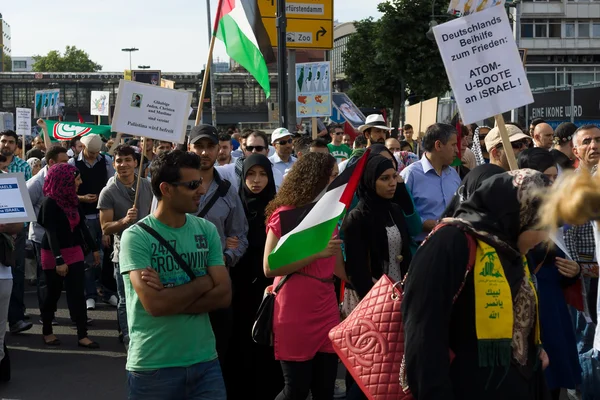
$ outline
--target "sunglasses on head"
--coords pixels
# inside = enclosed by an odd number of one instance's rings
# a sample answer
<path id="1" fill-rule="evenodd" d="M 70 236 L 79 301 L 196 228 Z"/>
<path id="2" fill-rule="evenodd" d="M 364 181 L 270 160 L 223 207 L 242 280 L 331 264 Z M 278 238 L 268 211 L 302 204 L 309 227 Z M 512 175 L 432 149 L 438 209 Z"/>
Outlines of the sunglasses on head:
<path id="1" fill-rule="evenodd" d="M 282 140 L 278 141 L 279 146 L 280 145 L 291 144 L 293 143 L 293 139 L 289 139 L 285 140 Z"/>
<path id="2" fill-rule="evenodd" d="M 196 190 L 201 186 L 203 181 L 202 178 L 200 180 L 196 180 L 185 182 L 175 182 L 170 184 L 174 186 L 177 187 L 183 186 L 190 190 Z"/>
<path id="3" fill-rule="evenodd" d="M 257 152 L 261 152 L 265 150 L 265 146 L 246 146 L 246 150 L 249 152 L 253 152 L 255 149 Z"/>

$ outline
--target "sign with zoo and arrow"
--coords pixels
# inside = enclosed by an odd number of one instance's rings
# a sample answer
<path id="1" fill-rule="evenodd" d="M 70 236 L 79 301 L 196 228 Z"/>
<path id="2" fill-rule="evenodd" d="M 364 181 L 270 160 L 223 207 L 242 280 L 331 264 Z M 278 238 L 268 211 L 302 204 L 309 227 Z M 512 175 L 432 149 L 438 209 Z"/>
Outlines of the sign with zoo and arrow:
<path id="1" fill-rule="evenodd" d="M 287 28 L 287 47 L 291 49 L 318 49 L 329 50 L 333 48 L 333 0 L 292 0 L 286 2 Z M 276 8 L 276 4 L 275 0 L 258 0 L 259 7 L 263 23 L 269 36 L 272 46 L 277 46 Z"/>

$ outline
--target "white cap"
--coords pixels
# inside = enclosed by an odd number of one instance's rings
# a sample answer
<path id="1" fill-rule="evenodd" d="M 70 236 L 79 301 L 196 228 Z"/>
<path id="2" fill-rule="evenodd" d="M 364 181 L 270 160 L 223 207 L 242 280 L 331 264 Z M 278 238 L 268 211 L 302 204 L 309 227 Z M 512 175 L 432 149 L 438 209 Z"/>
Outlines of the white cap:
<path id="1" fill-rule="evenodd" d="M 271 137 L 271 144 L 273 144 L 278 140 L 284 137 L 293 135 L 291 134 L 288 129 L 284 128 L 277 128 L 272 132 Z"/>

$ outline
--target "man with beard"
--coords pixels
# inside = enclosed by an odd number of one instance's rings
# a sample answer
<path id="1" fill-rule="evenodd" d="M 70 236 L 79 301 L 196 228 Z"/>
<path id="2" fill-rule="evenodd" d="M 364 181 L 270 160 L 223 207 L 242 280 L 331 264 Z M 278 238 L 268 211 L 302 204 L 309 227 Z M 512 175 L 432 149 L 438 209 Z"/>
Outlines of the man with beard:
<path id="1" fill-rule="evenodd" d="M 218 133 L 215 127 L 208 125 L 200 125 L 193 128 L 189 135 L 189 151 L 199 155 L 201 163 L 200 174 L 205 193 L 201 197 L 197 215 L 213 223 L 216 227 L 220 237 L 223 250 L 223 259 L 225 266 L 229 269 L 234 267 L 246 251 L 248 244 L 247 236 L 248 224 L 245 214 L 243 205 L 235 187 L 227 180 L 222 177 L 215 167 L 219 146 Z M 215 334 L 217 350 L 223 371 L 226 385 L 233 385 L 232 377 L 228 376 L 228 370 L 225 361 L 233 323 L 231 308 L 215 311 L 210 314 L 212 326 Z"/>
<path id="2" fill-rule="evenodd" d="M 389 137 L 390 132 L 392 129 L 386 126 L 385 121 L 382 115 L 378 114 L 371 114 L 366 119 L 366 123 L 358 128 L 364 135 L 368 142 L 368 147 L 376 143 L 385 144 L 386 139 Z"/>
<path id="3" fill-rule="evenodd" d="M 234 164 L 236 160 L 232 155 L 232 140 L 230 135 L 226 134 L 220 134 L 218 140 L 219 138 L 219 147 L 217 159 L 217 164 L 215 165 L 222 166 L 232 164 Z"/>
<path id="4" fill-rule="evenodd" d="M 136 171 L 138 164 L 135 150 L 131 146 L 122 144 L 115 147 L 113 164 L 117 174 L 109 179 L 107 184 L 99 194 L 98 206 L 101 228 L 104 235 L 112 235 L 114 239 L 112 259 L 111 260 L 114 265 L 114 274 L 116 282 L 118 298 L 117 313 L 118 323 L 124 343 L 127 349 L 129 344 L 129 335 L 125 302 L 125 289 L 123 277 L 120 273 L 119 259 L 121 236 L 124 230 L 149 214 L 153 196 L 150 181 L 141 178 L 139 189 L 137 204 L 134 204 L 135 197 Z"/>
<path id="5" fill-rule="evenodd" d="M 25 257 L 25 243 L 28 229 L 24 228 L 17 235 L 14 243 L 15 249 L 15 263 L 12 267 L 13 284 L 8 315 L 8 320 L 10 327 L 10 332 L 14 334 L 26 331 L 32 328 L 32 322 L 25 322 L 24 285 L 25 277 L 24 273 Z M 8 164 L 6 168 L 8 173 L 23 173 L 26 181 L 32 177 L 31 169 L 28 163 L 15 155 L 17 148 L 18 136 L 14 131 L 8 130 L 0 133 L 0 153 L 5 157 Z"/>

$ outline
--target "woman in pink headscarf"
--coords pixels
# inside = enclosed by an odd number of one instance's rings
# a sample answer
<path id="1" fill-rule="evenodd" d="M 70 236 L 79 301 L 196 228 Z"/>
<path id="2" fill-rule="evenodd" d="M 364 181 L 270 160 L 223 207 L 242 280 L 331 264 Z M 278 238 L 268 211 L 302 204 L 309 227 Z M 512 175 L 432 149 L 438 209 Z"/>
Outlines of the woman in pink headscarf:
<path id="1" fill-rule="evenodd" d="M 78 346 L 95 349 L 100 346 L 87 337 L 87 316 L 84 291 L 84 254 L 93 250 L 95 262 L 100 263 L 99 253 L 96 245 L 85 224 L 85 217 L 80 210 L 77 189 L 82 182 L 78 169 L 68 164 L 56 164 L 49 169 L 43 187 L 43 192 L 46 198 L 41 207 L 38 218 L 38 222 L 46 231 L 42 241 L 41 257 L 42 261 L 42 268 L 46 278 L 47 286 L 47 295 L 41 307 L 41 316 L 43 324 L 43 339 L 47 346 L 60 346 L 60 340 L 53 334 L 52 321 L 62 289 L 64 283 L 68 300 L 69 310 L 77 326 L 78 340 Z"/>

